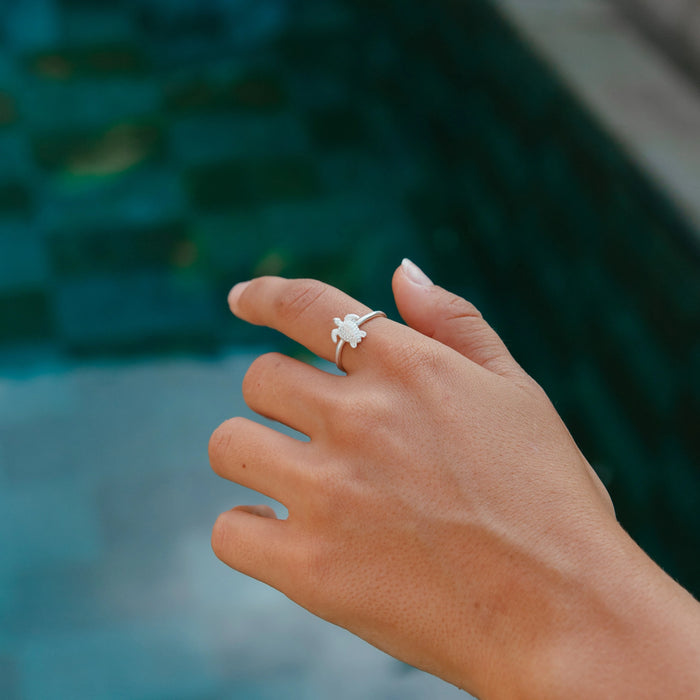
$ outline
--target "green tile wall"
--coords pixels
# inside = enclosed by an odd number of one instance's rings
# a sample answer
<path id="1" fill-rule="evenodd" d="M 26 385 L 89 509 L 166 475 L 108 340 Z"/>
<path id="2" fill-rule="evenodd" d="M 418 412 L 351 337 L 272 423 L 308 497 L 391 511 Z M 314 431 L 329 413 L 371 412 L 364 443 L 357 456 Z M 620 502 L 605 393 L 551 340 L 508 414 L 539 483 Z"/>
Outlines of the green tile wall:
<path id="1" fill-rule="evenodd" d="M 274 335 L 231 321 L 223 300 L 234 281 L 265 272 L 322 277 L 375 306 L 391 309 L 388 276 L 404 254 L 417 259 L 435 280 L 468 296 L 482 307 L 524 366 L 544 385 L 613 494 L 620 519 L 644 547 L 681 582 L 700 594 L 700 430 L 700 288 L 698 234 L 484 0 L 302 0 L 216 3 L 44 0 L 40 16 L 18 6 L 3 16 L 0 83 L 0 370 L 42 357 L 103 357 L 126 353 L 211 352 L 232 344 L 274 342 Z"/>

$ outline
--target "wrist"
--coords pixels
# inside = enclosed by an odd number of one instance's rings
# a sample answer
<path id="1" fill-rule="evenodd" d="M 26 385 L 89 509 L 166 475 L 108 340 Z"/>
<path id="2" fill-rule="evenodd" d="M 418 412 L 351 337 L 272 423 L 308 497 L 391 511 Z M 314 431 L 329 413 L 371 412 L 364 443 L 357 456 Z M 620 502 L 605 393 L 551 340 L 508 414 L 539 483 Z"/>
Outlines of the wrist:
<path id="1" fill-rule="evenodd" d="M 528 658 L 528 669 L 514 697 L 544 700 L 603 697 L 610 698 L 700 697 L 700 605 L 682 588 L 669 577 L 616 524 L 605 543 L 583 559 L 584 565 L 566 599 L 562 598 L 536 641 Z"/>

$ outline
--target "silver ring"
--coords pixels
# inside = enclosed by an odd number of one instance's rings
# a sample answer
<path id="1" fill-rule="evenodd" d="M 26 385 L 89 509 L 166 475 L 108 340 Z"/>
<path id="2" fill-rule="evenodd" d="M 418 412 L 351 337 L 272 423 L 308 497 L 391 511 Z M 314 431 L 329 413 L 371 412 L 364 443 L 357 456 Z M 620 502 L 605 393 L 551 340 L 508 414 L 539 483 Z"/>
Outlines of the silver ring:
<path id="1" fill-rule="evenodd" d="M 336 345 L 335 363 L 339 370 L 345 371 L 341 361 L 342 350 L 347 342 L 352 348 L 356 348 L 363 338 L 367 335 L 366 331 L 361 330 L 360 326 L 364 323 L 376 317 L 386 317 L 385 313 L 381 311 L 372 311 L 361 317 L 355 314 L 347 314 L 342 320 L 336 316 L 333 320 L 337 327 L 331 331 L 331 336 L 332 340 Z"/>

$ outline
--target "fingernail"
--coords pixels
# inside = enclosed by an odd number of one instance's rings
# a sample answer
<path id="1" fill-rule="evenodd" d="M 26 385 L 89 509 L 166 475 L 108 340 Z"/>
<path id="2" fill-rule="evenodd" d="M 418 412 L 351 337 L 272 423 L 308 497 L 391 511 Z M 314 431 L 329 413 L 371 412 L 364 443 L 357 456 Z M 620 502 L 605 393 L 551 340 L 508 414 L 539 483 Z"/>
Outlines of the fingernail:
<path id="1" fill-rule="evenodd" d="M 236 284 L 230 291 L 228 295 L 228 305 L 233 311 L 240 296 L 249 283 L 249 281 L 245 281 Z"/>
<path id="2" fill-rule="evenodd" d="M 425 274 L 417 265 L 407 258 L 402 259 L 402 268 L 407 277 L 414 283 L 423 286 L 428 286 L 433 284 L 431 280 Z"/>

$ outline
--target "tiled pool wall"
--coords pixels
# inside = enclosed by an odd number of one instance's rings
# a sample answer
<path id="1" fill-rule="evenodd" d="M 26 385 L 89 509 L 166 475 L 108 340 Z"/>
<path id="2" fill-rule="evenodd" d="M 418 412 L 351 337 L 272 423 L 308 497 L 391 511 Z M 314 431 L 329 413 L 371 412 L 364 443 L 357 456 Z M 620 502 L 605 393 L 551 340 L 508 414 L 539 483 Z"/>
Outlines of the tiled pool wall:
<path id="1" fill-rule="evenodd" d="M 403 255 L 412 256 L 437 282 L 465 294 L 479 305 L 526 368 L 545 386 L 586 454 L 610 488 L 622 523 L 665 568 L 698 595 L 700 591 L 700 430 L 700 283 L 697 232 L 692 230 L 484 0 L 353 0 L 267 0 L 228 2 L 38 0 L 3 5 L 0 82 L 0 357 L 7 368 L 44 359 L 181 351 L 212 353 L 227 345 L 273 341 L 272 334 L 231 321 L 223 299 L 232 282 L 263 272 L 320 277 L 376 306 L 390 309 L 389 276 Z"/>
<path id="2" fill-rule="evenodd" d="M 392 36 L 399 57 L 379 81 L 409 141 L 422 156 L 423 184 L 409 193 L 406 201 L 431 259 L 434 276 L 476 301 L 498 329 L 521 363 L 545 386 L 580 445 L 610 488 L 620 521 L 666 569 L 697 593 L 700 589 L 700 563 L 695 555 L 700 543 L 700 332 L 700 237 L 556 79 L 516 38 L 488 3 L 442 2 L 429 6 L 396 2 L 368 3 L 376 22 L 378 5 L 384 8 L 384 36 Z"/>

